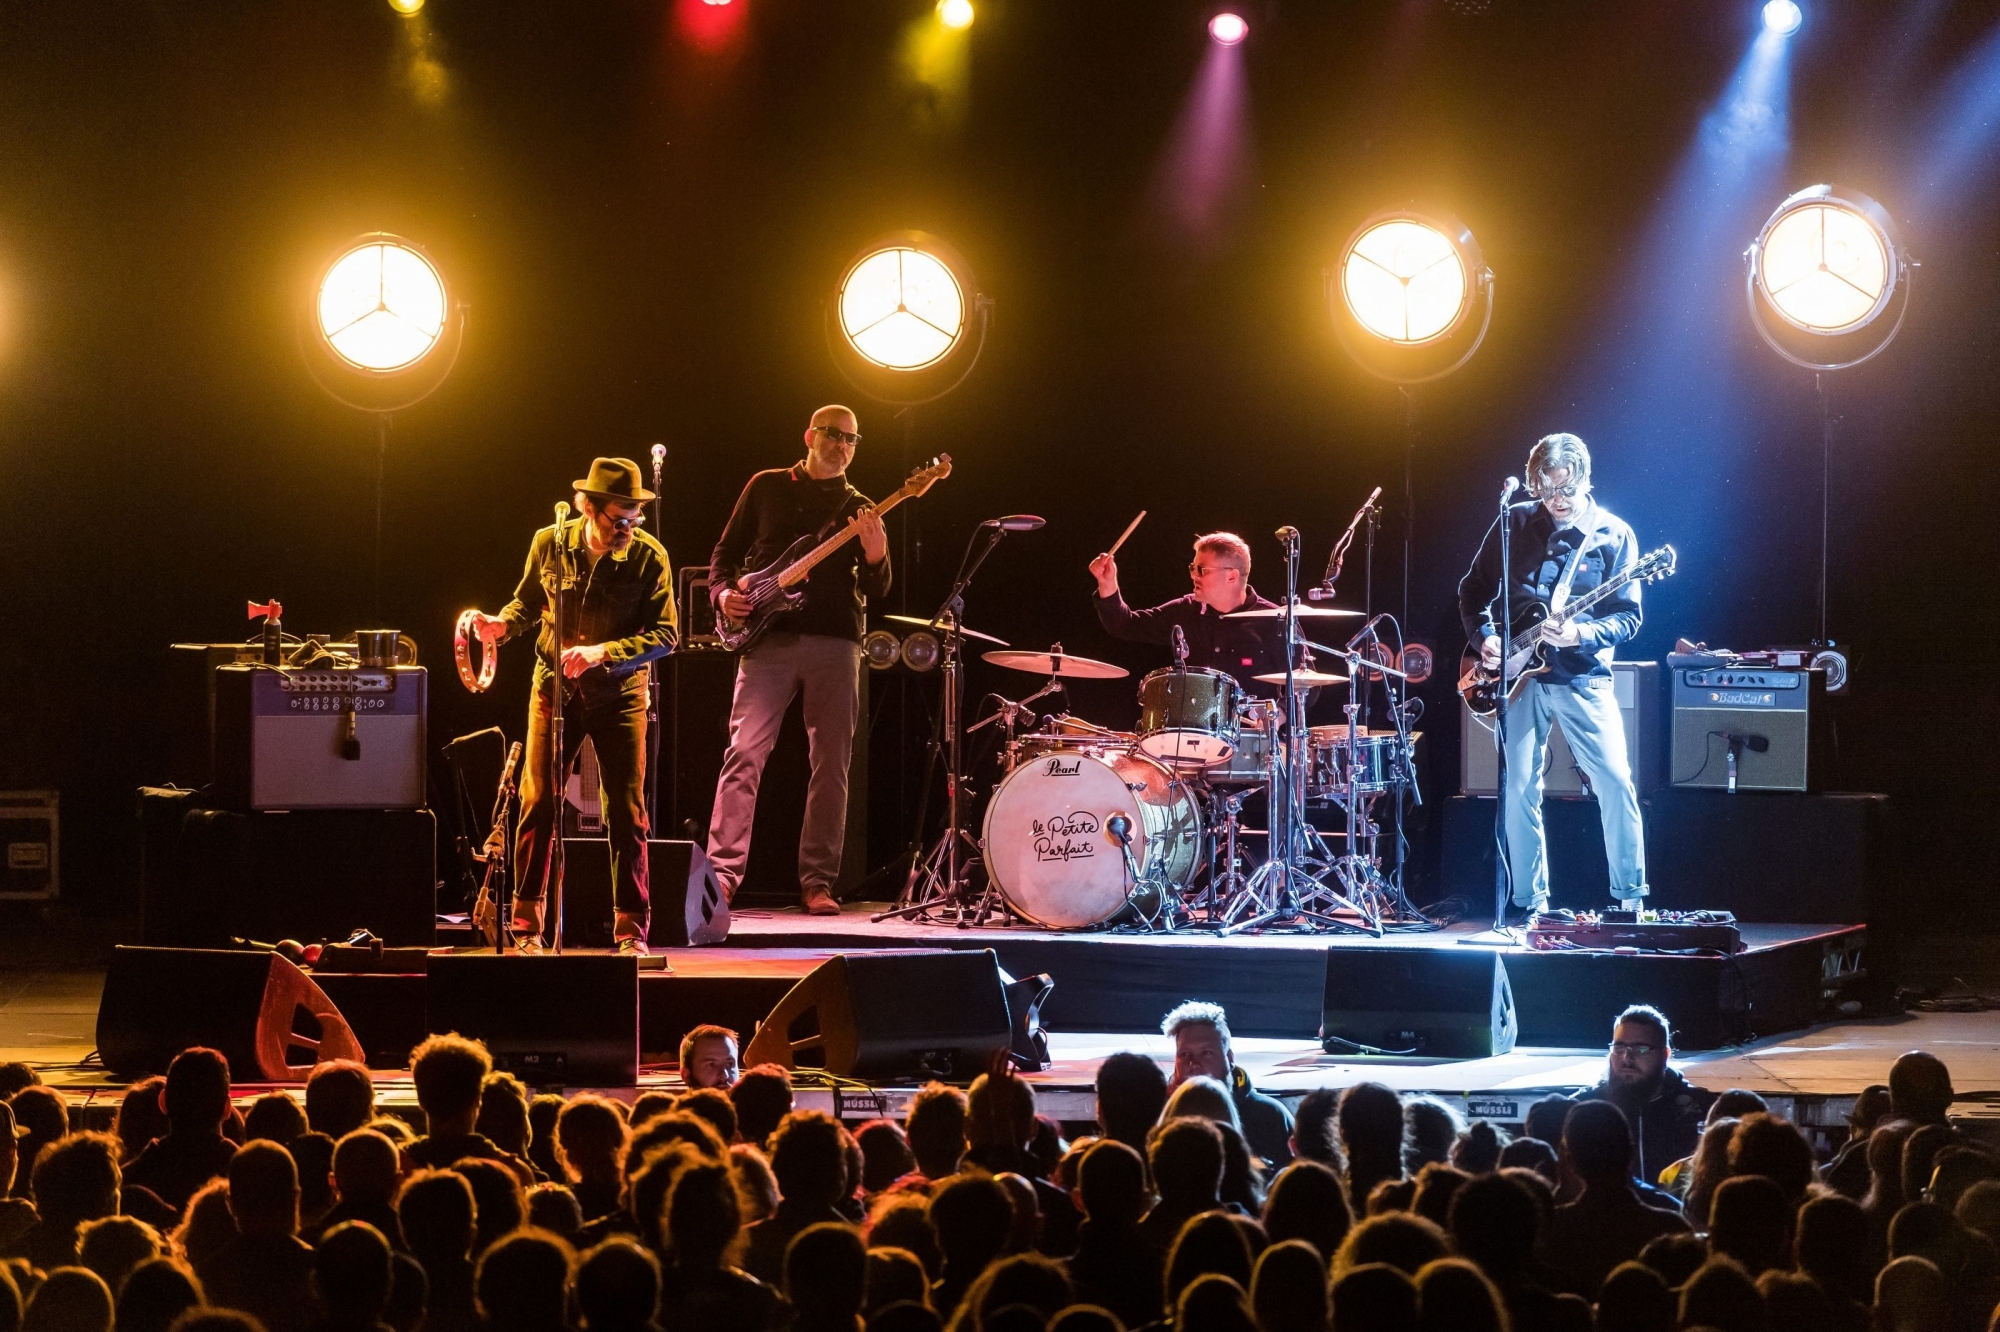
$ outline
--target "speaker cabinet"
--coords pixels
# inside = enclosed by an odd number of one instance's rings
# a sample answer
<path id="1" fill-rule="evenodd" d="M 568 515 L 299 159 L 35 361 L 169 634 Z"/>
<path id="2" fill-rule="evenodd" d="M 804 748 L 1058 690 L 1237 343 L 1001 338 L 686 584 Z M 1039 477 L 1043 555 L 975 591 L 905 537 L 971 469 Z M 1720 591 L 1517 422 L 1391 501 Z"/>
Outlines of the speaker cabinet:
<path id="1" fill-rule="evenodd" d="M 1455 952 L 1416 948 L 1328 949 L 1321 1040 L 1327 1053 L 1375 1053 L 1436 1058 L 1482 1058 L 1511 1051 L 1519 1028 L 1512 991 L 1502 956 L 1495 952 L 1467 947 Z"/>
<path id="2" fill-rule="evenodd" d="M 1674 672 L 1671 778 L 1673 786 L 1726 790 L 1732 736 L 1744 738 L 1736 745 L 1737 789 L 1757 791 L 1819 791 L 1833 786 L 1835 753 L 1826 714 L 1825 676 L 1820 671 L 1715 668 Z"/>
<path id="3" fill-rule="evenodd" d="M 270 952 L 117 946 L 107 973 L 96 1025 L 96 1042 L 105 1067 L 124 1079 L 165 1072 L 174 1055 L 191 1046 L 214 1047 L 227 1057 L 233 1078 L 241 1081 L 300 1082 L 320 1059 L 364 1059 L 364 1051 L 335 1005 L 312 980 L 285 958 Z"/>
<path id="4" fill-rule="evenodd" d="M 838 955 L 827 960 L 797 984 L 772 1011 L 743 1053 L 744 1066 L 769 1062 L 788 1068 L 822 1068 L 833 1075 L 881 1081 L 970 1081 L 987 1068 L 995 1053 L 1010 1049 L 1012 1027 L 1002 973 L 994 951 L 986 950 L 882 950 Z"/>
<path id="5" fill-rule="evenodd" d="M 433 1034 L 452 1032 L 484 1042 L 497 1068 L 514 1073 L 531 1086 L 603 1087 L 636 1085 L 639 1062 L 638 957 L 596 954 L 521 956 L 517 954 L 437 954 L 430 958 L 426 989 L 426 1029 Z"/>
<path id="6" fill-rule="evenodd" d="M 655 947 L 682 947 L 724 943 L 730 931 L 729 905 L 723 898 L 704 848 L 690 841 L 655 839 L 649 842 L 649 944 Z M 613 895 L 609 843 L 603 838 L 565 838 L 564 911 L 565 947 L 612 948 Z"/>
<path id="7" fill-rule="evenodd" d="M 1612 662 L 1615 695 L 1624 725 L 1629 761 L 1637 790 L 1642 794 L 1661 784 L 1661 688 L 1658 662 Z M 1498 765 L 1495 742 L 1496 718 L 1477 716 L 1461 700 L 1461 795 L 1497 795 Z M 1589 795 L 1584 779 L 1558 723 L 1552 724 L 1543 773 L 1544 795 L 1559 798 L 1579 798 Z"/>

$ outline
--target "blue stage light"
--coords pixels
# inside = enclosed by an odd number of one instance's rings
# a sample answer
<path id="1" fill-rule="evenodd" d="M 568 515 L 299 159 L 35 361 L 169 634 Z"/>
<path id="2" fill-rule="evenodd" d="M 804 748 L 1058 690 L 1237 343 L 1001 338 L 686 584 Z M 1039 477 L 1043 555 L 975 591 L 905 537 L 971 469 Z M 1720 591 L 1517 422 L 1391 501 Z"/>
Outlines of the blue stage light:
<path id="1" fill-rule="evenodd" d="M 1768 0 L 1762 11 L 1763 22 L 1767 29 L 1780 35 L 1790 35 L 1799 29 L 1803 21 L 1803 12 L 1796 0 Z"/>

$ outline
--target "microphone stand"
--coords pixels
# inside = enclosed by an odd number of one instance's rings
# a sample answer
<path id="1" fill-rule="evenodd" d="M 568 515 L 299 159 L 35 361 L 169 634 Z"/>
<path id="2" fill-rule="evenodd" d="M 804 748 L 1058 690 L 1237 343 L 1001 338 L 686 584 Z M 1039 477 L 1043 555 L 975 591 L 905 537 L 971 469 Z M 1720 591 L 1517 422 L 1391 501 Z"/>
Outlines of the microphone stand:
<path id="1" fill-rule="evenodd" d="M 553 540 L 555 575 L 550 596 L 554 622 L 550 725 L 550 796 L 553 801 L 553 817 L 544 886 L 544 900 L 550 903 L 553 931 L 552 951 L 559 956 L 563 950 L 564 923 L 563 900 L 565 865 L 563 827 L 565 817 L 567 756 L 566 752 L 562 663 L 563 611 L 569 576 L 569 563 L 565 535 L 569 506 L 565 503 L 557 503 Z"/>
<path id="2" fill-rule="evenodd" d="M 664 662 L 655 662 L 651 673 L 648 705 L 647 772 L 644 802 L 648 817 L 647 834 L 649 839 L 656 835 L 660 825 L 657 799 L 659 772 L 660 719 L 662 711 Z M 665 454 L 665 448 L 655 444 L 652 455 L 652 487 L 654 495 L 651 520 L 656 533 L 661 532 L 663 498 L 662 471 Z M 650 856 L 650 844 L 646 853 Z"/>
<path id="3" fill-rule="evenodd" d="M 947 825 L 928 855 L 914 861 L 902 892 L 892 909 L 872 916 L 871 921 L 900 918 L 929 919 L 933 906 L 949 909 L 958 928 L 966 928 L 1009 910 L 991 882 L 977 903 L 968 902 L 966 889 L 973 865 L 980 860 L 978 843 L 964 826 L 966 779 L 963 767 L 962 671 L 963 667 L 962 600 L 974 576 L 1008 531 L 1004 526 L 981 524 L 970 539 L 954 585 L 930 623 L 944 631 L 942 671 L 943 683 L 942 730 L 946 751 Z"/>
<path id="4" fill-rule="evenodd" d="M 1510 583 L 1511 575 L 1510 512 L 1514 491 L 1511 485 L 1503 496 L 1498 518 L 1501 560 L 1499 591 L 1502 625 L 1502 645 L 1496 701 L 1496 744 L 1497 748 L 1496 831 L 1497 866 L 1495 882 L 1495 908 L 1493 931 L 1501 935 L 1506 929 L 1506 913 L 1514 889 L 1510 842 L 1507 828 L 1508 754 L 1507 750 L 1509 699 L 1508 661 L 1512 644 Z"/>

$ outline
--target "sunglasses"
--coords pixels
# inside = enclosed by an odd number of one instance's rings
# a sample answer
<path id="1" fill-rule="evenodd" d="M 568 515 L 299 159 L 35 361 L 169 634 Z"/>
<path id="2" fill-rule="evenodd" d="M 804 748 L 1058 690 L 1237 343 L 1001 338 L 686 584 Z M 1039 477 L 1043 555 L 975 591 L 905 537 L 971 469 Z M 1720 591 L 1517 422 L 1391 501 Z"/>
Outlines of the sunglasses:
<path id="1" fill-rule="evenodd" d="M 858 444 L 862 438 L 861 434 L 847 431 L 834 427 L 821 425 L 813 427 L 814 430 L 843 444 L 852 445 Z"/>

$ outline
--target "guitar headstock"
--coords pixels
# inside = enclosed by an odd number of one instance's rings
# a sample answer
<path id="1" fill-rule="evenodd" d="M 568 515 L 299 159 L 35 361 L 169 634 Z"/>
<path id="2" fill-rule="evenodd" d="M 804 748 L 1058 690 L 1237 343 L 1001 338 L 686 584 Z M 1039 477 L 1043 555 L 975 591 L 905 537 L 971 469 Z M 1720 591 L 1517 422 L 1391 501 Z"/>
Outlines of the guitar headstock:
<path id="1" fill-rule="evenodd" d="M 1677 551 L 1670 544 L 1662 546 L 1642 557 L 1634 569 L 1632 577 L 1635 582 L 1654 582 L 1673 576 L 1677 570 Z"/>
<path id="2" fill-rule="evenodd" d="M 912 472 L 903 489 L 912 497 L 921 496 L 934 484 L 950 475 L 952 468 L 952 460 L 949 454 L 940 454 Z"/>

